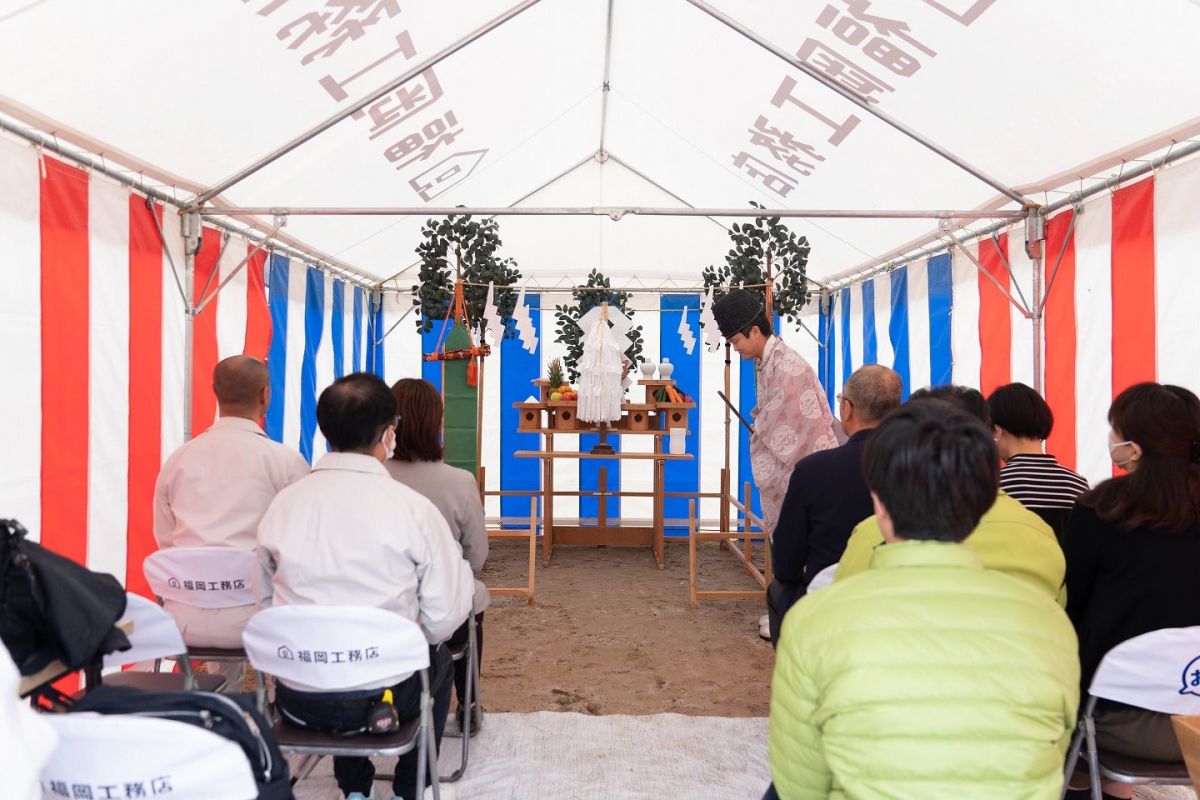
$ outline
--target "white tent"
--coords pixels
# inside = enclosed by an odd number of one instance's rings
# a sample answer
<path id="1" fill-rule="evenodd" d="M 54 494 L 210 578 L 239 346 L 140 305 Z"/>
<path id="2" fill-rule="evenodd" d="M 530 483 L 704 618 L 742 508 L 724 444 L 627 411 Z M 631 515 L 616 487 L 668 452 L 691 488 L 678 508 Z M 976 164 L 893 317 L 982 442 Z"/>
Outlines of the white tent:
<path id="1" fill-rule="evenodd" d="M 623 287 L 674 290 L 636 295 L 651 357 L 672 352 L 683 307 L 697 330 L 699 270 L 725 255 L 728 227 L 752 199 L 782 215 L 813 244 L 808 274 L 818 295 L 806 332 L 785 333 L 819 366 L 831 396 L 852 366 L 871 360 L 897 364 L 912 386 L 949 380 L 988 388 L 1001 378 L 1043 385 L 1060 413 L 1059 450 L 1094 479 L 1104 475 L 1103 414 L 1115 386 L 1144 377 L 1195 385 L 1200 351 L 1189 334 L 1191 252 L 1200 232 L 1192 213 L 1200 179 L 1189 161 L 1200 120 L 1194 39 L 1200 5 L 1169 0 L 1144 8 L 1109 0 L 805 0 L 550 0 L 402 3 L 397 0 L 223 0 L 219 2 L 0 0 L 0 239 L 7 243 L 0 304 L 4 372 L 42 390 L 0 398 L 0 428 L 15 455 L 0 473 L 0 507 L 70 543 L 65 549 L 120 574 L 145 547 L 149 530 L 142 503 L 160 456 L 212 418 L 205 373 L 218 356 L 270 348 L 281 404 L 268 429 L 310 456 L 322 448 L 311 414 L 313 393 L 336 374 L 365 366 L 394 378 L 421 372 L 421 342 L 406 322 L 383 338 L 410 307 L 420 225 L 458 205 L 500 217 L 505 256 L 516 258 L 542 310 L 594 267 Z M 513 461 L 509 405 L 557 348 L 545 335 L 532 357 L 504 343 L 485 402 L 501 421 L 483 456 L 506 489 L 536 486 L 536 469 Z M 721 457 L 720 409 L 701 404 L 693 465 L 676 474 L 676 487 L 707 489 Z M 722 362 L 698 353 L 676 373 L 703 402 L 718 384 Z M 182 231 L 191 211 L 236 235 L 189 255 Z M 589 487 L 595 471 L 571 466 L 558 485 Z M 627 466 L 618 485 L 638 489 L 650 476 Z M 143 196 L 164 204 L 161 242 Z M 182 293 L 194 307 L 225 286 L 198 315 L 183 314 Z M 749 405 L 754 383 L 743 374 L 736 400 Z M 77 433 L 72 453 L 61 452 L 65 426 Z M 643 517 L 649 510 L 630 498 L 623 513 Z M 594 517 L 595 501 L 583 500 L 577 513 Z M 947 258 L 946 235 L 964 240 Z M 999 224 L 995 239 L 971 235 Z M 1047 217 L 1051 241 L 1038 247 Z"/>

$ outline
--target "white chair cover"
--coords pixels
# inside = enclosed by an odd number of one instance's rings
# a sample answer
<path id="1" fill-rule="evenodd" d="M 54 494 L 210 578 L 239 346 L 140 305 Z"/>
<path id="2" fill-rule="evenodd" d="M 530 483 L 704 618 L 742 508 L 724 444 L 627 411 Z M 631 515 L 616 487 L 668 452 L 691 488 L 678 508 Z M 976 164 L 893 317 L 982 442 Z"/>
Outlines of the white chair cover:
<path id="1" fill-rule="evenodd" d="M 36 800 L 43 796 L 39 784 L 39 773 L 56 746 L 57 736 L 46 720 L 49 715 L 36 713 L 25 700 L 19 698 L 20 675 L 6 647 L 0 644 L 0 753 L 4 753 L 0 784 L 4 789 L 4 796 L 13 800 Z"/>
<path id="2" fill-rule="evenodd" d="M 167 797 L 173 800 L 254 800 L 258 792 L 249 762 L 238 745 L 216 734 L 186 723 L 150 717 L 74 713 L 44 715 L 59 736 L 59 745 L 41 772 L 44 798 L 75 797 L 108 798 L 145 797 Z"/>
<path id="3" fill-rule="evenodd" d="M 147 557 L 143 566 L 144 574 L 152 589 L 159 597 L 194 607 L 212 609 L 251 605 L 256 603 L 252 579 L 257 566 L 257 556 L 252 552 L 230 547 L 186 547 L 160 550 Z"/>
<path id="4" fill-rule="evenodd" d="M 288 605 L 266 609 L 252 617 L 243 634 L 244 646 L 253 668 L 281 679 L 289 685 L 327 691 L 378 686 L 397 676 L 407 676 L 429 665 L 429 644 L 417 623 L 390 611 L 365 607 Z"/>
<path id="5" fill-rule="evenodd" d="M 1200 626 L 1195 627 L 1163 629 L 1132 638 L 1111 649 L 1102 660 L 1089 687 L 1089 693 L 1094 696 L 1161 713 L 1181 715 L 1200 715 Z"/>
<path id="6" fill-rule="evenodd" d="M 176 656 L 186 653 L 187 649 L 174 619 L 156 603 L 133 593 L 127 593 L 127 609 L 119 623 L 132 622 L 132 632 L 127 636 L 132 646 L 131 650 L 114 652 L 105 656 L 103 662 L 104 668 L 118 667 L 144 661 Z"/>
<path id="7" fill-rule="evenodd" d="M 810 594 L 829 585 L 833 582 L 838 565 L 839 564 L 835 563 L 826 567 L 817 573 L 808 584 L 807 589 L 807 594 Z"/>

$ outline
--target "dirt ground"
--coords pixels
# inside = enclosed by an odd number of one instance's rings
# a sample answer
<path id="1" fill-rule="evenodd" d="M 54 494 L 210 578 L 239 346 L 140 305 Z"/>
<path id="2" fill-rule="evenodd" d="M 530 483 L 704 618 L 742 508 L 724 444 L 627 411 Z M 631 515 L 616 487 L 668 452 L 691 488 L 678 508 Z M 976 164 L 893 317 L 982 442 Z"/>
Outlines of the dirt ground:
<path id="1" fill-rule="evenodd" d="M 569 711 L 596 714 L 652 714 L 665 712 L 720 716 L 767 716 L 774 656 L 770 645 L 757 636 L 757 620 L 765 610 L 760 600 L 702 601 L 696 610 L 688 609 L 687 542 L 667 543 L 664 570 L 657 570 L 649 548 L 556 547 L 549 567 L 538 566 L 535 606 L 528 606 L 522 598 L 496 597 L 486 613 L 481 687 L 485 709 L 504 712 Z M 699 551 L 699 584 L 701 589 L 750 590 L 757 586 L 730 553 L 719 552 L 717 544 L 703 544 Z M 520 586 L 525 584 L 529 549 L 524 542 L 494 541 L 481 578 L 488 586 Z"/>

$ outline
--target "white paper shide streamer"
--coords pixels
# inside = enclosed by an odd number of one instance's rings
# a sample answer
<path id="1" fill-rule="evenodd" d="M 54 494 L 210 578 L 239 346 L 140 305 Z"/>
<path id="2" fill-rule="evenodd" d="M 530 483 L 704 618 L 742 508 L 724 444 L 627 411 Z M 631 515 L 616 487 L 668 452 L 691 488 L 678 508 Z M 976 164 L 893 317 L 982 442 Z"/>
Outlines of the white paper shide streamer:
<path id="1" fill-rule="evenodd" d="M 696 344 L 696 339 L 687 321 L 688 309 L 685 305 L 677 331 L 681 338 L 686 354 L 691 355 Z"/>
<path id="2" fill-rule="evenodd" d="M 623 355 L 630 343 L 625 333 L 630 327 L 630 320 L 616 308 L 605 303 L 591 309 L 579 322 L 583 335 L 583 351 L 579 364 L 578 419 L 596 423 L 617 421 L 621 415 L 621 405 L 624 393 L 622 385 Z"/>
<path id="3" fill-rule="evenodd" d="M 710 286 L 706 291 L 701 310 L 699 321 L 706 347 L 711 352 L 719 348 L 722 338 L 711 309 L 713 304 L 712 289 Z M 689 355 L 692 350 L 688 349 Z"/>
<path id="4" fill-rule="evenodd" d="M 535 333 L 529 310 L 525 303 L 525 290 L 523 286 L 519 292 L 513 315 L 513 320 L 523 348 L 531 353 L 536 352 L 538 339 Z"/>
<path id="5" fill-rule="evenodd" d="M 483 315 L 486 322 L 487 331 L 490 335 L 492 344 L 498 345 L 502 338 L 504 330 L 502 319 L 495 302 L 494 295 L 495 288 L 494 282 L 489 284 L 488 292 Z"/>

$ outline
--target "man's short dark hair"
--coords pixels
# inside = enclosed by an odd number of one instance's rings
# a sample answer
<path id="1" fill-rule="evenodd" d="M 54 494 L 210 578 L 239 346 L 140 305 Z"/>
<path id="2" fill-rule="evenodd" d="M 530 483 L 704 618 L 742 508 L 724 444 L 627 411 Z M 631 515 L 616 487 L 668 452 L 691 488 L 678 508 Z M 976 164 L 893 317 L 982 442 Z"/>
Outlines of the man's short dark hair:
<path id="1" fill-rule="evenodd" d="M 338 379 L 321 393 L 316 409 L 317 419 L 322 432 L 334 450 L 348 452 L 367 451 L 379 441 L 386 427 L 393 424 L 396 416 L 396 401 L 386 383 L 373 373 L 357 372 Z"/>
<path id="2" fill-rule="evenodd" d="M 877 496 L 891 517 L 895 535 L 901 538 L 919 540 L 961 541 L 975 529 L 981 517 L 993 504 L 997 496 L 999 471 L 998 456 L 991 432 L 976 419 L 946 401 L 926 400 L 900 407 L 886 418 L 868 441 L 864 453 L 864 472 L 868 486 Z"/>
<path id="3" fill-rule="evenodd" d="M 1047 403 L 1037 391 L 1022 383 L 1011 383 L 995 390 L 987 399 L 992 422 L 1010 434 L 1018 438 L 1044 440 L 1048 438 L 1053 428 L 1053 414 Z"/>
<path id="4" fill-rule="evenodd" d="M 992 422 L 986 399 L 978 390 L 969 387 L 958 385 L 948 384 L 939 386 L 927 387 L 913 392 L 910 396 L 909 401 L 940 400 L 955 406 L 960 410 L 976 418 L 983 423 L 986 429 L 991 430 Z"/>

